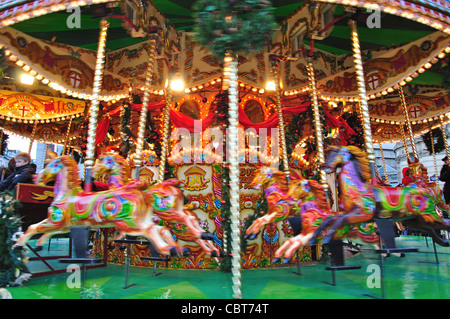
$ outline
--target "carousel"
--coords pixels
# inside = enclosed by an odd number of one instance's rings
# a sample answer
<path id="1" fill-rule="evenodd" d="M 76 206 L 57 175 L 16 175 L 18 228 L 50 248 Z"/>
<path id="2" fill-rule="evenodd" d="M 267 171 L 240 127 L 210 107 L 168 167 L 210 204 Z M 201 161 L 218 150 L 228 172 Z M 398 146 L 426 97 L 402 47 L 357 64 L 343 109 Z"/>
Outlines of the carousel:
<path id="1" fill-rule="evenodd" d="M 394 298 L 449 298 L 448 247 L 449 209 L 438 181 L 430 181 L 429 170 L 438 176 L 441 157 L 450 156 L 446 127 L 450 122 L 449 90 L 450 6 L 447 1 L 209 1 L 141 1 L 129 0 L 15 1 L 0 3 L 0 123 L 2 146 L 11 134 L 23 136 L 46 147 L 33 184 L 19 184 L 14 193 L 0 193 L 1 223 L 0 284 L 3 295 L 15 298 L 207 298 L 211 299 Z M 410 178 L 408 184 L 390 185 L 382 144 L 401 142 Z M 426 154 L 415 145 L 422 138 L 434 163 L 428 168 L 420 161 Z M 380 177 L 374 147 L 380 149 L 384 179 Z M 59 154 L 48 149 L 48 145 L 62 145 Z"/>

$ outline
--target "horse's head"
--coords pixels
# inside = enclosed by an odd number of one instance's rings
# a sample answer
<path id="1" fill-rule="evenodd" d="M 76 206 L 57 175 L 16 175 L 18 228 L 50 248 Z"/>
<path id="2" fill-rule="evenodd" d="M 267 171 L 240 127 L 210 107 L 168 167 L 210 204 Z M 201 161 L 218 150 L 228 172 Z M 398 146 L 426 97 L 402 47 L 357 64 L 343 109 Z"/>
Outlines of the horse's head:
<path id="1" fill-rule="evenodd" d="M 128 179 L 130 173 L 130 169 L 129 165 L 125 159 L 121 156 L 117 154 L 104 154 L 99 156 L 96 161 L 94 167 L 92 171 L 92 175 L 95 179 L 107 181 L 108 177 L 114 175 L 119 176 L 123 179 Z"/>
<path id="2" fill-rule="evenodd" d="M 308 180 L 304 179 L 299 179 L 299 180 L 289 186 L 289 190 L 287 194 L 289 196 L 296 200 L 302 199 L 306 197 L 311 190 Z"/>
<path id="3" fill-rule="evenodd" d="M 76 185 L 79 182 L 78 177 L 78 169 L 76 161 L 68 156 L 63 156 L 50 160 L 43 170 L 42 169 L 35 178 L 35 183 L 43 185 L 55 180 L 57 176 L 65 170 L 66 175 L 65 180 L 71 187 Z"/>
<path id="4" fill-rule="evenodd" d="M 335 171 L 337 167 L 338 167 L 344 164 L 350 160 L 351 156 L 352 155 L 347 147 L 340 147 L 332 146 L 327 149 L 326 154 L 326 160 L 324 166 L 323 164 L 323 169 L 324 169 L 326 173 L 331 173 Z"/>
<path id="5" fill-rule="evenodd" d="M 423 179 L 424 175 L 426 176 L 426 181 L 428 181 L 427 169 L 426 169 L 422 163 L 421 164 L 417 158 L 414 159 L 414 161 L 410 161 L 408 157 L 408 163 L 410 174 L 410 175 L 414 180 Z"/>
<path id="6" fill-rule="evenodd" d="M 279 172 L 277 168 L 271 167 L 261 167 L 257 172 L 253 180 L 250 184 L 251 188 L 257 189 L 266 188 L 269 183 L 271 183 L 275 182 L 275 178 L 274 180 L 275 175 Z"/>
<path id="7" fill-rule="evenodd" d="M 318 182 L 314 180 L 299 179 L 289 187 L 289 192 L 286 194 L 296 201 L 302 200 L 302 202 L 309 201 L 314 201 L 320 209 L 324 210 L 330 210 L 330 207 L 323 186 Z"/>

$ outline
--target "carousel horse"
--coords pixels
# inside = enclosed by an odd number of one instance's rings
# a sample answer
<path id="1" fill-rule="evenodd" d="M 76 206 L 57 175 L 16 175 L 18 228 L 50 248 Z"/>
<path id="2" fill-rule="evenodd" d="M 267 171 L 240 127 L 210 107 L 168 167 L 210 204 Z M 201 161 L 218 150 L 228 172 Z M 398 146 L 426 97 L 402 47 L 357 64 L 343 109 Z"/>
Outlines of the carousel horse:
<path id="1" fill-rule="evenodd" d="M 111 189 L 123 187 L 136 187 L 142 190 L 146 196 L 154 199 L 154 207 L 153 214 L 162 219 L 179 239 L 189 242 L 195 242 L 208 254 L 214 257 L 219 256 L 220 252 L 210 241 L 213 240 L 212 234 L 205 232 L 198 223 L 198 217 L 192 210 L 191 205 L 184 205 L 184 200 L 183 195 L 179 187 L 179 181 L 176 179 L 167 180 L 159 184 L 151 185 L 147 182 L 140 180 L 129 180 L 130 168 L 127 161 L 121 156 L 117 154 L 110 153 L 99 156 L 95 163 L 93 170 L 93 178 L 102 178 L 109 184 Z M 175 194 L 174 209 L 158 209 L 158 203 L 163 202 Z M 161 189 L 169 188 L 167 192 L 161 193 Z M 167 198 L 164 198 L 164 194 L 167 194 Z"/>
<path id="2" fill-rule="evenodd" d="M 294 237 L 286 240 L 277 250 L 274 255 L 274 263 L 278 262 L 284 255 L 283 263 L 288 263 L 297 249 L 307 244 L 310 239 L 323 220 L 338 213 L 332 211 L 329 205 L 322 185 L 314 180 L 307 180 L 295 174 L 288 187 L 284 173 L 273 168 L 264 168 L 258 171 L 254 179 L 250 185 L 254 188 L 263 188 L 268 204 L 268 214 L 255 220 L 251 226 L 245 231 L 248 238 L 253 239 L 263 226 L 268 223 L 279 222 L 291 216 L 300 216 L 302 228 L 301 233 Z M 373 223 L 354 226 L 347 225 L 338 231 L 335 237 L 340 239 L 345 237 L 349 238 L 378 247 L 379 236 L 375 233 Z"/>
<path id="3" fill-rule="evenodd" d="M 323 186 L 316 181 L 303 179 L 299 181 L 294 185 L 290 187 L 288 194 L 294 201 L 294 205 L 293 210 L 298 212 L 301 217 L 302 223 L 302 230 L 300 234 L 285 241 L 275 253 L 275 257 L 274 262 L 276 262 L 284 255 L 283 263 L 287 263 L 298 248 L 306 245 L 322 222 L 329 217 L 341 214 L 332 210 L 329 205 Z M 379 236 L 375 231 L 375 227 L 373 223 L 367 223 L 355 225 L 345 225 L 337 230 L 333 237 L 335 239 L 349 238 L 356 242 L 370 245 L 376 249 L 379 248 Z M 300 206 L 297 206 L 300 201 Z"/>
<path id="4" fill-rule="evenodd" d="M 450 211 L 450 206 L 446 204 L 443 193 L 441 189 L 436 182 L 429 182 L 428 171 L 426 167 L 416 158 L 412 161 L 408 160 L 408 165 L 411 173 L 412 181 L 407 187 L 421 188 L 428 192 L 432 195 L 437 207 L 442 210 Z"/>
<path id="5" fill-rule="evenodd" d="M 339 147 L 331 146 L 327 152 L 327 158 L 323 169 L 329 174 L 341 166 L 341 170 L 338 175 L 340 196 L 340 209 L 343 213 L 329 218 L 322 223 L 313 236 L 309 244 L 313 244 L 317 235 L 324 229 L 329 227 L 324 243 L 329 243 L 335 230 L 346 224 L 355 224 L 369 222 L 376 218 L 391 218 L 395 221 L 401 221 L 405 225 L 428 233 L 440 246 L 449 246 L 448 241 L 438 236 L 436 229 L 450 230 L 450 220 L 442 218 L 442 214 L 436 209 L 438 204 L 430 191 L 423 188 L 405 187 L 391 187 L 375 186 L 370 183 L 371 175 L 369 164 L 365 153 L 355 146 Z"/>
<path id="6" fill-rule="evenodd" d="M 150 200 L 149 195 L 139 189 L 125 186 L 117 188 L 112 191 L 92 192 L 84 192 L 80 185 L 77 163 L 68 156 L 62 156 L 51 161 L 37 176 L 36 182 L 45 184 L 55 179 L 54 194 L 54 200 L 48 209 L 48 215 L 46 219 L 36 224 L 30 225 L 24 235 L 20 237 L 14 248 L 20 249 L 35 234 L 43 234 L 37 241 L 37 250 L 42 249 L 43 244 L 54 234 L 70 232 L 70 227 L 83 226 L 91 226 L 95 228 L 104 227 L 116 227 L 120 232 L 133 236 L 141 236 L 147 238 L 160 254 L 178 256 L 190 253 L 174 241 L 169 229 L 154 223 L 152 211 L 158 209 L 175 210 L 173 205 L 178 194 L 172 190 L 170 186 L 166 184 L 160 192 L 164 194 L 166 200 L 158 204 L 156 208 L 155 199 Z"/>
<path id="7" fill-rule="evenodd" d="M 275 223 L 283 220 L 291 216 L 291 208 L 294 201 L 288 194 L 289 186 L 300 180 L 300 176 L 296 174 L 290 177 L 290 182 L 288 186 L 286 176 L 284 172 L 272 167 L 265 167 L 258 170 L 253 180 L 250 184 L 250 187 L 256 189 L 263 189 L 268 205 L 268 212 L 263 216 L 255 220 L 252 224 L 246 231 L 246 237 L 250 239 L 254 239 L 260 231 L 263 226 L 269 223 Z"/>

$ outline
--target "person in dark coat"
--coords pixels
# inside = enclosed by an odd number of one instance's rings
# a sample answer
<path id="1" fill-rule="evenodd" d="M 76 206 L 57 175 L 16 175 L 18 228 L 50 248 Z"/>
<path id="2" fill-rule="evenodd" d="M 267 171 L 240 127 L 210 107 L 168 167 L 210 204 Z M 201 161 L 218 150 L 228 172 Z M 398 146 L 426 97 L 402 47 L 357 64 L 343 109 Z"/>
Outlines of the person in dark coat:
<path id="1" fill-rule="evenodd" d="M 446 156 L 441 160 L 445 161 L 440 172 L 439 180 L 443 182 L 444 182 L 444 186 L 443 191 L 446 204 L 449 205 L 450 203 L 450 164 L 449 160 L 447 156 Z"/>
<path id="2" fill-rule="evenodd" d="M 7 179 L 13 172 L 15 168 L 15 159 L 13 158 L 8 162 L 8 166 L 6 167 L 1 166 L 0 169 L 1 174 L 0 178 L 0 182 Z"/>
<path id="3" fill-rule="evenodd" d="M 15 157 L 15 168 L 12 174 L 7 178 L 0 183 L 0 191 L 10 190 L 14 191 L 17 184 L 20 183 L 33 183 L 33 176 L 36 172 L 36 165 L 31 163 L 31 158 L 29 154 L 25 152 L 20 152 Z"/>

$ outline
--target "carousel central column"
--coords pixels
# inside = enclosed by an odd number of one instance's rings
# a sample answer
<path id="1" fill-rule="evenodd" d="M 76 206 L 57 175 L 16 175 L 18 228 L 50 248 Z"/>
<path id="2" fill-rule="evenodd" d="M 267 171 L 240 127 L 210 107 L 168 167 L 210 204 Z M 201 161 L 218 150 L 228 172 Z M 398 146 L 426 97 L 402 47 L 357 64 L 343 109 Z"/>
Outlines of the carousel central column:
<path id="1" fill-rule="evenodd" d="M 93 97 L 91 105 L 89 109 L 90 116 L 88 128 L 88 132 L 85 164 L 86 168 L 85 170 L 86 174 L 85 181 L 85 191 L 91 191 L 91 183 L 92 179 L 91 174 L 92 168 L 94 164 L 95 154 L 95 141 L 96 137 L 99 103 L 99 95 L 102 87 L 103 67 L 105 60 L 105 49 L 107 33 L 109 23 L 106 19 L 102 19 L 100 23 L 100 32 L 97 53 L 97 57 L 94 76 L 93 89 Z"/>
<path id="2" fill-rule="evenodd" d="M 231 250 L 232 254 L 233 298 L 238 299 L 242 299 L 241 286 L 241 275 L 240 271 L 241 267 L 240 231 L 239 226 L 240 221 L 239 186 L 239 173 L 240 175 L 238 157 L 238 104 L 237 93 L 238 95 L 237 82 L 238 78 L 237 74 L 238 62 L 228 54 L 225 58 L 225 64 L 229 62 L 230 68 L 229 99 L 229 130 L 227 143 L 229 148 L 228 157 L 229 166 L 230 186 L 229 185 L 230 192 L 231 222 Z"/>
<path id="3" fill-rule="evenodd" d="M 150 49 L 149 50 L 149 55 L 148 64 L 143 96 L 142 106 L 139 123 L 138 132 L 135 161 L 135 179 L 139 178 L 140 167 L 142 163 L 142 154 L 144 143 L 145 129 L 147 118 L 149 99 L 150 92 L 149 91 L 152 80 L 153 72 L 154 61 L 154 57 L 156 45 L 156 41 L 155 37 L 152 37 L 149 42 Z"/>
<path id="4" fill-rule="evenodd" d="M 375 156 L 374 152 L 371 128 L 369 111 L 366 93 L 366 86 L 364 76 L 364 72 L 360 48 L 360 44 L 355 20 L 349 20 L 349 25 L 351 30 L 351 34 L 353 50 L 353 55 L 356 72 L 356 78 L 358 87 L 360 104 L 362 116 L 362 120 L 365 142 L 366 150 L 368 158 L 371 171 L 371 175 L 374 182 L 376 180 L 375 161 Z"/>

